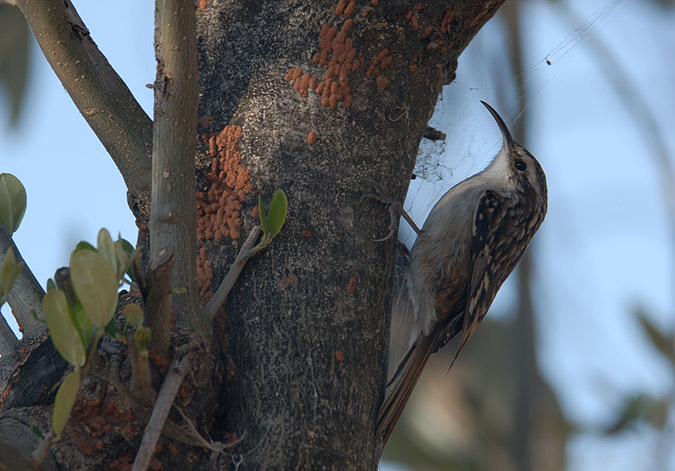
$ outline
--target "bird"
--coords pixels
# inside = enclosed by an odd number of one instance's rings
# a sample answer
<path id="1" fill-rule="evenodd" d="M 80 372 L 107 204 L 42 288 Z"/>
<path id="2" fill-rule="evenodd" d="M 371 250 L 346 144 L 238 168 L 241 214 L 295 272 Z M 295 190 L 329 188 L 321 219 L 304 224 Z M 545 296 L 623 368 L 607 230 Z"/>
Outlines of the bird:
<path id="1" fill-rule="evenodd" d="M 415 316 L 409 349 L 400 361 L 389 383 L 390 388 L 379 409 L 375 436 L 382 448 L 386 444 L 430 356 L 459 334 L 460 339 L 448 370 L 452 367 L 460 352 L 481 323 L 502 284 L 516 266 L 543 221 L 547 211 L 547 187 L 545 173 L 536 158 L 524 147 L 515 141 L 501 116 L 488 104 L 481 101 L 495 120 L 501 132 L 503 142 L 501 149 L 485 169 L 454 186 L 444 194 L 431 210 L 412 248 L 406 272 L 406 281 Z"/>

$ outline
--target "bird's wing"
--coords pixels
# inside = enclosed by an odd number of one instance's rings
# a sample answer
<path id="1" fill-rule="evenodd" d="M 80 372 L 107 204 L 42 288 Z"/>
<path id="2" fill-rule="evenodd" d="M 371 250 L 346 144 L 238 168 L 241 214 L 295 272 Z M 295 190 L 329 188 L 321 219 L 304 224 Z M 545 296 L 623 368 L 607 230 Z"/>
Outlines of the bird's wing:
<path id="1" fill-rule="evenodd" d="M 466 304 L 463 320 L 462 335 L 457 350 L 450 367 L 454 364 L 458 354 L 473 334 L 485 316 L 501 283 L 495 283 L 492 260 L 496 244 L 498 240 L 504 214 L 503 205 L 503 198 L 493 190 L 485 190 L 480 197 L 474 215 L 470 252 L 471 260 L 471 272 L 467 289 Z"/>

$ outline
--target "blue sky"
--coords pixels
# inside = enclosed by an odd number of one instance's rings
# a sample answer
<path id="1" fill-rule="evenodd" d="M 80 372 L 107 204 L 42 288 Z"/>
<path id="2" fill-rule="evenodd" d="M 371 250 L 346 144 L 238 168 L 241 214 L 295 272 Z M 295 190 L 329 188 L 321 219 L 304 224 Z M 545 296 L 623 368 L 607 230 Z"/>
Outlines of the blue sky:
<path id="1" fill-rule="evenodd" d="M 571 2 L 582 23 L 565 23 L 547 0 L 529 2 L 522 23 L 526 31 L 526 75 L 532 107 L 528 148 L 538 157 L 547 173 L 549 188 L 549 212 L 532 248 L 537 253 L 536 288 L 538 294 L 540 364 L 571 420 L 588 425 L 608 423 L 625 393 L 674 394 L 672 367 L 650 348 L 630 310 L 636 305 L 644 306 L 656 324 L 673 331 L 675 308 L 674 235 L 666 223 L 666 210 L 654 161 L 632 118 L 600 70 L 597 57 L 589 53 L 589 35 L 597 35 L 619 59 L 629 79 L 655 115 L 671 155 L 675 152 L 675 69 L 671 55 L 675 39 L 674 16 L 643 1 L 576 0 Z M 36 47 L 24 118 L 16 132 L 10 132 L 0 116 L 0 171 L 14 173 L 28 190 L 28 210 L 14 240 L 41 283 L 68 262 L 68 254 L 78 240 L 94 240 L 101 226 L 134 241 L 136 232 L 120 175 Z M 493 85 L 485 76 L 500 25 L 492 20 L 460 59 L 457 80 L 445 90 L 432 123 L 450 136 L 435 170 L 428 172 L 429 178 L 413 180 L 407 203 L 419 225 L 437 198 L 456 182 L 483 168 L 501 145 L 498 129 L 478 100 L 491 102 L 511 126 L 517 118 L 509 108 L 514 102 L 499 103 Z M 149 114 L 152 110 L 152 91 L 144 86 L 154 80 L 152 3 L 127 0 L 110 5 L 103 2 L 74 1 L 98 45 Z M 570 442 L 570 471 L 648 469 L 659 439 L 648 430 L 611 441 L 584 435 Z M 514 299 L 507 282 L 490 315 L 500 316 Z M 403 226 L 400 237 L 410 244 L 411 233 Z M 674 457 L 670 456 L 670 469 L 675 469 Z"/>

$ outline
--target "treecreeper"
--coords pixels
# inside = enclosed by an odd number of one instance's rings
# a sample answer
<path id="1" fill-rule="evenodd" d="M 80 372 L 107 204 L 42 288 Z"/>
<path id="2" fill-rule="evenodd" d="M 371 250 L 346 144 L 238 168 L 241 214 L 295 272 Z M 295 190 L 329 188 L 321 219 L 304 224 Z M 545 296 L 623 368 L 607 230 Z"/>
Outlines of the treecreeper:
<path id="1" fill-rule="evenodd" d="M 436 352 L 458 334 L 462 334 L 450 364 L 451 368 L 459 353 L 482 321 L 502 284 L 515 267 L 544 219 L 547 209 L 547 189 L 545 173 L 536 158 L 513 138 L 504 121 L 489 104 L 482 102 L 495 119 L 503 137 L 503 146 L 487 168 L 451 188 L 433 207 L 414 243 L 407 268 L 406 280 L 415 318 L 408 350 L 400 362 L 389 384 L 390 388 L 378 413 L 376 436 L 383 447 L 391 434 L 431 354 Z"/>

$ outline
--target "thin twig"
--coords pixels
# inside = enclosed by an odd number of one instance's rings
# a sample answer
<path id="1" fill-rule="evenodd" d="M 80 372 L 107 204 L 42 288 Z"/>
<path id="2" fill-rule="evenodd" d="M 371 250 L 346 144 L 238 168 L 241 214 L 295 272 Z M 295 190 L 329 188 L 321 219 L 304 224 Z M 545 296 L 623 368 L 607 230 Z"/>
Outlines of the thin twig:
<path id="1" fill-rule="evenodd" d="M 180 407 L 174 404 L 174 409 L 178 411 L 186 425 L 180 426 L 169 420 L 166 422 L 163 434 L 167 437 L 189 446 L 195 446 L 205 448 L 217 454 L 224 453 L 225 450 L 233 447 L 244 440 L 246 433 L 245 431 L 240 438 L 231 442 L 225 443 L 210 441 L 201 436 L 194 423 L 183 411 Z"/>
<path id="2" fill-rule="evenodd" d="M 0 224 L 0 264 L 4 261 L 4 257 L 10 247 L 14 249 L 17 263 L 24 262 L 24 266 L 16 280 L 13 287 L 8 296 L 8 302 L 16 319 L 22 330 L 23 334 L 26 338 L 30 338 L 35 337 L 46 330 L 46 324 L 37 321 L 30 313 L 32 309 L 39 318 L 43 318 L 42 309 L 42 300 L 45 293 L 37 280 L 26 264 L 7 230 Z"/>
<path id="3" fill-rule="evenodd" d="M 150 463 L 160 436 L 176 395 L 190 367 L 190 361 L 192 354 L 188 353 L 179 361 L 174 359 L 169 367 L 168 371 L 163 384 L 161 388 L 150 419 L 146 426 L 143 438 L 131 471 L 145 471 L 148 467 Z"/>
<path id="4" fill-rule="evenodd" d="M 109 153 L 123 177 L 128 189 L 132 195 L 148 198 L 150 190 L 150 155 L 152 148 L 152 122 L 115 71 L 93 41 L 88 30 L 70 0 L 15 0 L 16 4 L 25 17 L 45 57 L 82 115 Z"/>
<path id="5" fill-rule="evenodd" d="M 56 437 L 53 430 L 50 426 L 50 429 L 46 436 L 45 436 L 31 455 L 31 459 L 35 466 L 40 466 L 44 460 L 45 457 Z"/>
<path id="6" fill-rule="evenodd" d="M 254 226 L 251 230 L 246 240 L 242 245 L 240 250 L 224 279 L 211 299 L 204 307 L 204 311 L 208 319 L 212 319 L 216 312 L 223 304 L 247 261 L 255 253 L 254 248 L 261 231 L 260 226 Z"/>
<path id="7" fill-rule="evenodd" d="M 217 449 L 211 442 L 206 440 L 197 430 L 193 422 L 186 415 L 181 408 L 174 404 L 174 408 L 179 412 L 185 424 L 184 426 L 180 426 L 170 420 L 166 422 L 163 433 L 167 437 L 173 439 L 189 446 L 203 447 L 211 451 L 217 451 Z"/>
<path id="8" fill-rule="evenodd" d="M 154 391 L 152 387 L 150 366 L 147 352 L 143 352 L 139 351 L 134 341 L 133 334 L 129 333 L 127 336 L 127 341 L 129 352 L 129 357 L 131 361 L 132 370 L 130 388 L 131 392 L 140 400 L 146 404 L 151 404 L 154 397 Z"/>

